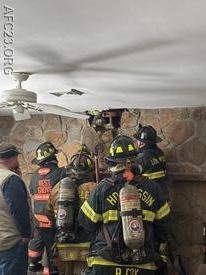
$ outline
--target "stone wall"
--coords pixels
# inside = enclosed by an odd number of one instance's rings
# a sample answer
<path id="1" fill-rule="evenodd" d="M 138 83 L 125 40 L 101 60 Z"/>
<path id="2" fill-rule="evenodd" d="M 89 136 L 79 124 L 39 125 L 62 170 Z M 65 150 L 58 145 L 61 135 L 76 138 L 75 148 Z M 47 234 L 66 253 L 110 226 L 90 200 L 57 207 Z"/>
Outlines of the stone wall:
<path id="1" fill-rule="evenodd" d="M 38 167 L 30 163 L 35 156 L 35 150 L 40 143 L 50 140 L 59 150 L 59 154 L 57 156 L 61 167 L 66 165 L 72 155 L 76 153 L 79 148 L 81 143 L 84 143 L 93 151 L 98 139 L 97 135 L 93 128 L 90 127 L 86 121 L 63 117 L 52 115 L 36 115 L 31 118 L 33 119 L 15 122 L 12 117 L 0 117 L 0 142 L 8 142 L 13 144 L 23 151 L 23 154 L 19 156 L 21 168 L 24 180 L 28 183 L 32 172 Z"/>
<path id="2" fill-rule="evenodd" d="M 169 186 L 172 199 L 175 224 L 175 229 L 178 243 L 180 246 L 179 252 L 181 253 L 188 272 L 192 274 L 196 267 L 197 263 L 201 261 L 201 226 L 205 216 L 206 210 L 205 195 L 206 197 L 206 181 L 204 175 L 206 171 L 206 108 L 181 108 L 177 109 L 143 110 L 131 110 L 123 113 L 121 121 L 121 127 L 118 131 L 119 134 L 125 134 L 131 136 L 135 133 L 135 127 L 138 123 L 149 124 L 156 128 L 158 133 L 165 140 L 159 144 L 164 151 L 168 165 L 168 171 L 170 175 L 170 182 Z M 61 151 L 58 155 L 61 166 L 64 166 L 69 158 L 78 150 L 80 143 L 85 143 L 93 152 L 95 147 L 98 143 L 101 150 L 100 159 L 100 167 L 106 167 L 103 160 L 108 147 L 112 139 L 112 132 L 111 130 L 98 134 L 84 121 L 51 115 L 38 115 L 29 120 L 15 123 L 12 117 L 0 117 L 0 141 L 11 142 L 23 150 L 20 160 L 24 178 L 28 183 L 31 173 L 37 168 L 30 163 L 34 156 L 34 151 L 40 143 L 47 140 L 51 140 Z"/>
<path id="3" fill-rule="evenodd" d="M 159 145 L 164 150 L 168 165 L 169 172 L 190 173 L 206 172 L 206 108 L 181 108 L 179 109 L 171 109 L 149 110 L 143 110 L 139 112 L 136 110 L 131 113 L 124 113 L 122 117 L 121 129 L 121 133 L 133 135 L 134 131 L 134 126 L 139 123 L 151 125 L 155 128 L 160 136 L 164 140 Z"/>

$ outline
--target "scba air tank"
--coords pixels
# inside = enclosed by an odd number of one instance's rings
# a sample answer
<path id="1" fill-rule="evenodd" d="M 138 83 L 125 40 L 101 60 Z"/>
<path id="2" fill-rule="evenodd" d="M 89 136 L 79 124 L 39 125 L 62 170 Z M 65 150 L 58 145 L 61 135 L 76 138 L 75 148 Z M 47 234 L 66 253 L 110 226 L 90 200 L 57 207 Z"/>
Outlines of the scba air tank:
<path id="1" fill-rule="evenodd" d="M 75 224 L 74 220 L 75 216 L 75 209 L 76 203 L 75 205 L 76 197 L 76 184 L 71 178 L 67 177 L 60 181 L 60 185 L 58 203 L 58 209 L 57 214 L 56 225 L 58 230 L 62 235 L 63 236 L 63 233 L 66 234 L 65 237 L 67 240 L 72 239 L 70 240 L 74 239 L 74 230 Z"/>
<path id="2" fill-rule="evenodd" d="M 140 196 L 138 192 L 138 190 L 135 186 L 126 184 L 120 191 L 120 203 L 121 213 L 120 213 L 122 221 L 123 235 L 124 241 L 127 247 L 131 249 L 132 250 L 137 250 L 143 247 L 144 245 L 144 240 L 145 238 L 143 222 L 142 217 L 141 205 Z"/>

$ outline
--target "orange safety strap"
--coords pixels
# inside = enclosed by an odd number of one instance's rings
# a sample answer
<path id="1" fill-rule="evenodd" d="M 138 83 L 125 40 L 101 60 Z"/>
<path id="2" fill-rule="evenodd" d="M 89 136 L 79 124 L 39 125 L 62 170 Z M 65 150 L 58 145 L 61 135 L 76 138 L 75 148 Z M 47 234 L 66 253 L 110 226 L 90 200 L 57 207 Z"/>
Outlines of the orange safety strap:
<path id="1" fill-rule="evenodd" d="M 40 222 L 46 223 L 50 223 L 51 222 L 46 215 L 38 214 L 36 214 L 34 215 L 36 219 Z"/>
<path id="2" fill-rule="evenodd" d="M 51 170 L 51 168 L 41 168 L 38 170 L 38 174 L 43 176 L 49 174 Z"/>
<path id="3" fill-rule="evenodd" d="M 43 251 L 36 251 L 28 249 L 28 256 L 32 258 L 36 258 L 41 256 L 43 253 Z"/>
<path id="4" fill-rule="evenodd" d="M 51 222 L 50 224 L 44 223 L 39 222 L 38 226 L 42 228 L 42 227 L 45 228 L 51 228 L 52 226 Z"/>
<path id="5" fill-rule="evenodd" d="M 36 201 L 48 201 L 49 197 L 49 194 L 34 194 L 33 196 L 33 200 Z"/>
<path id="6" fill-rule="evenodd" d="M 52 223 L 48 218 L 47 216 L 39 214 L 36 214 L 34 215 L 37 220 L 39 223 L 39 227 L 49 228 L 52 227 Z"/>

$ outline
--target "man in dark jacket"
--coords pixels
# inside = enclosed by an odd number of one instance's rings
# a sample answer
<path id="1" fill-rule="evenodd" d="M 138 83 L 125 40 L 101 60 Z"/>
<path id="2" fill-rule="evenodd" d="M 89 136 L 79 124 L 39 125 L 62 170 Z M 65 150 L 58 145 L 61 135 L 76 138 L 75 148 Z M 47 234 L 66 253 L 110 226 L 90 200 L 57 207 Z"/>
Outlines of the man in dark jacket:
<path id="1" fill-rule="evenodd" d="M 130 137 L 124 136 L 117 136 L 111 143 L 107 159 L 110 165 L 114 164 L 109 168 L 112 173 L 112 177 L 101 181 L 97 188 L 93 190 L 87 201 L 83 204 L 79 213 L 79 224 L 95 235 L 95 241 L 92 242 L 90 256 L 88 259 L 88 269 L 86 274 L 97 275 L 101 275 L 112 274 L 116 275 L 137 274 L 145 275 L 154 273 L 157 268 L 156 262 L 161 263 L 161 259 L 157 245 L 157 243 L 161 243 L 161 248 L 165 244 L 170 233 L 170 208 L 160 188 L 157 183 L 146 180 L 142 183 L 132 178 L 129 170 L 130 179 L 129 184 L 136 186 L 140 194 L 142 214 L 145 234 L 145 242 L 141 253 L 137 251 L 141 257 L 136 257 L 134 251 L 130 250 L 124 243 L 122 235 L 122 226 L 119 208 L 119 194 L 120 190 L 128 179 L 125 178 L 128 167 L 136 162 L 137 154 L 134 143 Z M 135 217 L 136 210 L 133 208 Z"/>
<path id="2" fill-rule="evenodd" d="M 34 237 L 29 244 L 29 249 L 28 253 L 29 257 L 29 271 L 38 271 L 43 267 L 39 262 L 42 258 L 43 251 L 45 247 L 47 255 L 49 267 L 45 267 L 44 273 L 46 273 L 46 269 L 51 269 L 52 267 L 50 262 L 51 256 L 51 248 L 54 243 L 55 233 L 55 225 L 49 219 L 46 214 L 46 206 L 51 192 L 53 188 L 60 180 L 66 176 L 66 172 L 65 168 L 58 168 L 58 162 L 56 156 L 57 152 L 58 152 L 54 146 L 51 142 L 46 142 L 39 145 L 36 151 L 36 158 L 31 162 L 40 166 L 32 176 L 31 182 L 29 187 L 32 198 L 33 206 L 33 213 L 35 221 Z"/>
<path id="3" fill-rule="evenodd" d="M 28 199 L 27 191 L 24 183 L 16 171 L 20 172 L 18 158 L 19 152 L 16 147 L 10 144 L 2 144 L 0 147 L 0 274 L 13 275 L 26 275 L 28 266 L 27 245 L 31 234 L 31 230 Z"/>
<path id="4" fill-rule="evenodd" d="M 138 131 L 134 136 L 137 140 L 138 157 L 137 160 L 138 173 L 147 178 L 158 183 L 161 187 L 167 198 L 169 201 L 169 194 L 166 181 L 166 164 L 165 157 L 163 151 L 156 145 L 163 140 L 157 135 L 156 130 L 151 126 L 145 126 L 139 125 Z"/>

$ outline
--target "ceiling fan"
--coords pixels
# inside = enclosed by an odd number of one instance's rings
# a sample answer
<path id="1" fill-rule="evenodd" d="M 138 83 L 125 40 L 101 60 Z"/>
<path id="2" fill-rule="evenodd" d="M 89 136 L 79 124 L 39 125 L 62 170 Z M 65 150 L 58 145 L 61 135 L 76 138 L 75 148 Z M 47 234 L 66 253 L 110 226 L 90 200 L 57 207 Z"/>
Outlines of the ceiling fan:
<path id="1" fill-rule="evenodd" d="M 30 74 L 22 72 L 17 72 L 12 75 L 17 82 L 18 80 L 18 85 L 15 89 L 6 90 L 1 92 L 1 97 L 2 101 L 0 104 L 0 108 L 12 108 L 14 118 L 17 121 L 23 120 L 31 118 L 30 111 L 54 114 L 64 116 L 81 119 L 86 119 L 89 117 L 82 113 L 71 112 L 71 111 L 63 107 L 55 105 L 45 104 L 37 104 L 37 93 L 33 92 L 23 89 L 21 83 L 27 80 Z"/>

